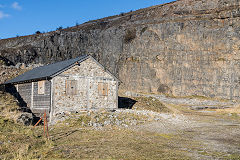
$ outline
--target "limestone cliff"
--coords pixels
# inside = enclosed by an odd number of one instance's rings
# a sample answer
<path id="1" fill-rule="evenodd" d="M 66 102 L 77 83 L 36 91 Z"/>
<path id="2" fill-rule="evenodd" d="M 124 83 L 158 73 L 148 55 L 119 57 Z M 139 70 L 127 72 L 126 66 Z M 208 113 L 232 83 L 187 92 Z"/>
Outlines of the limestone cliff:
<path id="1" fill-rule="evenodd" d="M 240 99 L 240 5 L 240 0 L 179 0 L 179 1 L 143 9 L 136 11 L 92 21 L 70 28 L 43 34 L 0 40 L 0 58 L 11 63 L 49 63 L 75 57 L 84 54 L 91 54 L 112 72 L 119 76 L 123 83 L 121 86 L 123 89 L 140 92 L 147 92 L 171 94 L 178 96 L 198 95 L 234 99 Z"/>

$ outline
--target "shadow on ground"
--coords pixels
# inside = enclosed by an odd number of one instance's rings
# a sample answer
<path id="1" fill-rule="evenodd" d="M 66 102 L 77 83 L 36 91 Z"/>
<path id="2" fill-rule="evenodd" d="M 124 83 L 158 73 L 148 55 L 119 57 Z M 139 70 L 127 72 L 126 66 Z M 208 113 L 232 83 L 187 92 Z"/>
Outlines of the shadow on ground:
<path id="1" fill-rule="evenodd" d="M 121 108 L 128 109 L 132 109 L 133 105 L 137 102 L 136 100 L 126 97 L 118 97 L 118 107 Z"/>

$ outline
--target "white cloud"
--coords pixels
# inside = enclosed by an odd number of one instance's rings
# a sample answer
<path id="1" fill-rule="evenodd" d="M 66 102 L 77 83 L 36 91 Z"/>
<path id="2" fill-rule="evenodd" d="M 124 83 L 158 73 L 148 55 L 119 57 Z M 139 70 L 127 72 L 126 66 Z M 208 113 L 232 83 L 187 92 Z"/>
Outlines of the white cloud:
<path id="1" fill-rule="evenodd" d="M 6 18 L 10 16 L 9 14 L 5 14 L 4 12 L 0 11 L 0 19 Z"/>
<path id="2" fill-rule="evenodd" d="M 22 8 L 19 4 L 18 2 L 14 2 L 12 5 L 12 9 L 13 8 L 17 10 L 21 10 Z"/>

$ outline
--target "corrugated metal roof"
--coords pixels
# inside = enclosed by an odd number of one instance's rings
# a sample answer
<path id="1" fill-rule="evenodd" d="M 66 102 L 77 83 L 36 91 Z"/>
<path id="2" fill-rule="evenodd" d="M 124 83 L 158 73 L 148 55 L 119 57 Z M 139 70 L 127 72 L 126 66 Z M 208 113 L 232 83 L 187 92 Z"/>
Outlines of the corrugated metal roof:
<path id="1" fill-rule="evenodd" d="M 71 59 L 67 60 L 51 64 L 44 66 L 38 67 L 26 72 L 21 75 L 20 75 L 15 78 L 4 83 L 4 84 L 17 83 L 28 81 L 36 80 L 41 79 L 45 79 L 50 78 L 63 71 L 64 71 L 70 67 L 75 63 L 77 62 L 81 63 L 83 61 L 87 58 L 88 58 L 88 55 L 84 55 L 77 58 L 73 59 Z"/>

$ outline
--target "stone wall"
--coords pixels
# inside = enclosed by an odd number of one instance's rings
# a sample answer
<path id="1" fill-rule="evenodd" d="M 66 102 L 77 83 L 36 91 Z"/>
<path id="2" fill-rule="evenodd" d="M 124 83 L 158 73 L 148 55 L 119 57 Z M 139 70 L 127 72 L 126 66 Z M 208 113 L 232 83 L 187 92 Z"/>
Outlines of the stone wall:
<path id="1" fill-rule="evenodd" d="M 53 106 L 54 104 L 53 113 L 54 115 L 63 111 L 78 111 L 82 109 L 97 109 L 104 108 L 113 109 L 118 107 L 118 93 L 117 95 L 118 82 L 109 74 L 101 67 L 90 58 L 81 63 L 80 66 L 76 65 L 57 76 L 53 78 Z M 77 90 L 76 94 L 72 95 L 68 94 L 66 91 L 67 88 L 66 83 L 67 80 L 77 80 Z M 100 96 L 98 93 L 98 82 L 103 82 L 108 84 L 108 96 Z"/>
<path id="2" fill-rule="evenodd" d="M 3 40 L 0 40 L 0 59 L 14 63 L 48 63 L 72 58 L 85 54 L 90 54 L 113 73 L 118 76 L 122 82 L 121 89 L 136 92 L 172 94 L 178 96 L 196 95 L 232 99 L 239 99 L 240 77 L 239 71 L 240 69 L 240 4 L 239 0 L 180 0 L 172 3 L 151 7 L 133 12 L 126 13 L 119 16 L 114 16 L 88 22 L 81 25 L 58 31 L 42 34 Z"/>

